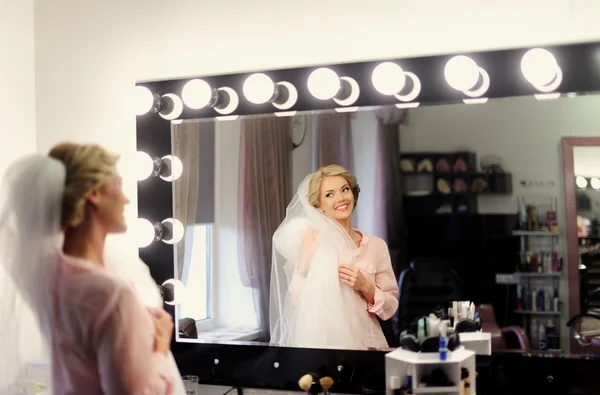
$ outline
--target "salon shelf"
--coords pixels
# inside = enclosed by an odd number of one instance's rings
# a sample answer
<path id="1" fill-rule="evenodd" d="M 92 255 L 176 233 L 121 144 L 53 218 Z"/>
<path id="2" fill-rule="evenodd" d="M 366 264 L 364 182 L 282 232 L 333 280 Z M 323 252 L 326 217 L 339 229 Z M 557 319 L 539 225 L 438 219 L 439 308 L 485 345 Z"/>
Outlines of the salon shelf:
<path id="1" fill-rule="evenodd" d="M 551 311 L 542 311 L 522 310 L 515 310 L 514 312 L 517 314 L 537 315 L 559 316 L 561 315 L 561 312 Z"/>
<path id="2" fill-rule="evenodd" d="M 561 232 L 540 231 L 520 231 L 516 230 L 518 231 L 513 231 L 512 234 L 514 236 L 535 236 L 542 237 L 559 236 Z"/>
<path id="3" fill-rule="evenodd" d="M 414 388 L 412 392 L 415 394 L 423 394 L 440 393 L 444 394 L 451 393 L 455 393 L 459 391 L 461 389 L 457 386 L 449 386 L 447 387 L 418 387 Z"/>
<path id="4" fill-rule="evenodd" d="M 560 272 L 543 273 L 535 272 L 516 272 L 513 274 L 522 277 L 560 277 L 562 273 Z"/>

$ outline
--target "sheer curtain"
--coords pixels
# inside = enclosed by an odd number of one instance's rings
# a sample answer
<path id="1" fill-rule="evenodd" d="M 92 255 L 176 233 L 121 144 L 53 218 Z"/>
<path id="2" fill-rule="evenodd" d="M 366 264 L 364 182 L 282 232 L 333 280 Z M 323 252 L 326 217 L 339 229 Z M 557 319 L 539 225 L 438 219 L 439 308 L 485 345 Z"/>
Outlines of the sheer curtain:
<path id="1" fill-rule="evenodd" d="M 285 210 L 291 199 L 291 162 L 292 158 L 291 121 L 289 117 L 257 117 L 244 119 L 242 123 L 240 141 L 239 182 L 238 239 L 240 274 L 243 283 L 254 289 L 254 300 L 261 341 L 269 341 L 269 302 L 272 249 L 272 236 L 285 217 Z"/>
<path id="2" fill-rule="evenodd" d="M 316 159 L 314 171 L 321 166 L 336 164 L 340 165 L 348 169 L 352 169 L 353 162 L 352 159 L 351 117 L 351 113 L 324 112 L 316 115 L 315 130 L 316 145 L 314 154 Z"/>
<path id="3" fill-rule="evenodd" d="M 383 234 L 387 236 L 387 241 L 396 277 L 398 277 L 400 269 L 406 265 L 406 247 L 405 243 L 406 235 L 402 204 L 403 200 L 403 179 L 400 162 L 400 125 L 405 124 L 408 116 L 408 111 L 391 106 L 381 108 L 376 111 L 377 127 L 377 156 L 375 176 L 376 200 L 376 225 L 378 229 L 384 230 Z"/>
<path id="4" fill-rule="evenodd" d="M 191 251 L 186 254 L 186 247 L 189 251 L 192 247 L 191 243 L 193 239 L 193 228 L 196 220 L 199 192 L 200 140 L 200 123 L 197 121 L 191 121 L 172 125 L 172 154 L 182 160 L 183 170 L 181 177 L 173 182 L 174 212 L 174 218 L 180 220 L 183 225 L 185 230 L 184 237 L 179 243 L 175 244 L 177 268 L 176 278 L 185 282 L 184 275 L 184 268 L 190 264 Z"/>

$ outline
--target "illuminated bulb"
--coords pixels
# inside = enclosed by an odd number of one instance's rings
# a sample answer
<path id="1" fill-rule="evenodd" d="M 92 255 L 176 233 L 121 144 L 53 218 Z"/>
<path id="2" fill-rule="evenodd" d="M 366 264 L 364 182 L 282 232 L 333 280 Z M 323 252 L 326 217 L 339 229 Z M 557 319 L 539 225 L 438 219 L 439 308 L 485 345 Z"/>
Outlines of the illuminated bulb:
<path id="1" fill-rule="evenodd" d="M 174 94 L 169 93 L 162 96 L 161 101 L 161 108 L 159 114 L 163 119 L 170 120 L 174 120 L 182 114 L 183 110 L 183 103 L 182 99 L 178 96 Z"/>
<path id="2" fill-rule="evenodd" d="M 166 166 L 164 173 L 159 176 L 165 181 L 171 182 L 176 180 L 180 178 L 183 172 L 183 166 L 182 162 L 178 157 L 171 155 L 167 155 L 160 158 L 163 162 L 164 166 Z"/>
<path id="3" fill-rule="evenodd" d="M 586 179 L 585 178 L 581 176 L 577 176 L 576 179 L 576 185 L 580 188 L 586 188 L 588 184 Z"/>
<path id="4" fill-rule="evenodd" d="M 536 87 L 550 84 L 556 77 L 558 69 L 559 68 L 555 58 L 549 51 L 541 48 L 535 48 L 526 52 L 521 61 L 521 70 L 526 80 Z"/>
<path id="5" fill-rule="evenodd" d="M 153 172 L 154 166 L 154 162 L 152 158 L 146 153 L 141 151 L 137 151 L 135 155 L 134 164 L 134 173 L 137 181 L 141 181 L 147 179 Z"/>
<path id="6" fill-rule="evenodd" d="M 254 73 L 245 80 L 243 87 L 243 93 L 247 100 L 255 104 L 263 104 L 269 102 L 273 97 L 275 93 L 275 85 L 271 79 L 266 75 L 262 73 Z"/>
<path id="7" fill-rule="evenodd" d="M 182 97 L 183 101 L 189 108 L 194 109 L 200 109 L 205 107 L 210 104 L 213 98 L 213 91 L 209 84 L 205 81 L 200 79 L 194 79 L 186 83 L 182 91 Z"/>
<path id="8" fill-rule="evenodd" d="M 178 219 L 168 218 L 161 222 L 167 232 L 168 237 L 163 238 L 162 241 L 167 244 L 173 244 L 177 243 L 183 239 L 184 233 L 184 226 Z"/>
<path id="9" fill-rule="evenodd" d="M 156 234 L 155 228 L 153 224 L 149 221 L 142 218 L 138 218 L 132 229 L 136 241 L 139 248 L 143 248 L 148 246 L 155 240 Z"/>
<path id="10" fill-rule="evenodd" d="M 599 188 L 600 190 L 600 179 L 599 179 L 595 177 L 590 180 L 591 187 L 598 190 Z"/>
<path id="11" fill-rule="evenodd" d="M 384 62 L 375 67 L 372 73 L 372 83 L 376 90 L 385 95 L 393 95 L 399 93 L 405 85 L 406 81 L 406 77 L 401 67 L 395 63 L 391 62 Z"/>
<path id="12" fill-rule="evenodd" d="M 447 62 L 444 71 L 444 75 L 449 85 L 453 88 L 460 91 L 466 91 L 472 89 L 476 85 L 479 80 L 480 76 L 479 68 L 475 61 L 468 57 L 463 55 L 459 55 L 452 58 Z"/>
<path id="13" fill-rule="evenodd" d="M 182 303 L 186 300 L 186 287 L 181 281 L 173 279 L 168 279 L 161 285 L 172 293 L 172 299 L 165 300 L 165 303 L 169 305 L 174 305 Z"/>
<path id="14" fill-rule="evenodd" d="M 152 107 L 154 103 L 153 95 L 148 88 L 141 86 L 137 86 L 134 88 L 134 92 L 135 109 L 136 115 L 143 115 L 147 113 Z"/>
<path id="15" fill-rule="evenodd" d="M 320 100 L 328 100 L 334 98 L 338 93 L 340 91 L 341 83 L 339 76 L 332 70 L 328 68 L 318 68 L 312 72 L 308 78 L 307 85 L 309 91 L 314 97 Z"/>

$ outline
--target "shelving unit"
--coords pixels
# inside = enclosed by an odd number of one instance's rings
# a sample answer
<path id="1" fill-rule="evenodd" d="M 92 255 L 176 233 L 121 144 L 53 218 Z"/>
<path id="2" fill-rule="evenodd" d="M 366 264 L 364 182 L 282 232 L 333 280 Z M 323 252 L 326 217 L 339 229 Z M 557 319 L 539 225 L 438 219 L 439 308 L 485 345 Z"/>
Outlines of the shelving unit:
<path id="1" fill-rule="evenodd" d="M 522 304 L 521 308 L 514 311 L 522 316 L 523 327 L 529 337 L 532 349 L 542 349 L 544 345 L 547 349 L 560 350 L 560 306 L 554 306 L 554 296 L 558 294 L 561 271 L 555 271 L 552 262 L 552 253 L 556 252 L 560 261 L 560 255 L 557 249 L 560 233 L 543 230 L 518 230 L 511 233 L 520 238 L 521 269 L 534 270 L 538 271 L 523 271 L 515 273 L 517 287 L 520 287 Z M 544 328 L 554 328 L 554 333 L 546 334 L 545 345 L 540 341 L 539 336 L 540 325 L 544 325 Z M 531 260 L 540 260 L 539 264 L 525 263 L 527 253 L 532 255 Z M 539 292 L 541 288 L 544 292 L 543 308 L 539 308 Z M 547 282 L 551 282 L 552 294 L 548 294 Z M 547 239 L 551 243 L 544 243 Z"/>
<path id="2" fill-rule="evenodd" d="M 405 203 L 409 207 L 408 212 L 425 214 L 436 213 L 444 214 L 453 213 L 478 213 L 477 197 L 484 195 L 512 194 L 512 174 L 500 172 L 490 173 L 477 170 L 477 154 L 469 151 L 460 151 L 458 152 L 419 152 L 401 153 L 403 167 L 402 172 L 404 179 Z M 443 207 L 448 207 L 448 213 L 439 209 Z"/>
<path id="3" fill-rule="evenodd" d="M 392 377 L 399 377 L 401 385 L 406 386 L 408 382 L 408 376 L 412 376 L 412 390 L 413 394 L 436 394 L 459 395 L 461 386 L 461 368 L 465 368 L 469 371 L 470 395 L 476 395 L 476 385 L 475 352 L 467 350 L 463 347 L 460 347 L 454 351 L 448 352 L 446 361 L 440 361 L 438 353 L 417 353 L 402 349 L 398 349 L 385 355 L 386 375 L 386 391 L 387 395 L 392 395 L 394 390 L 391 385 Z M 423 377 L 438 368 L 442 370 L 453 385 L 441 387 L 427 387 L 420 385 Z"/>

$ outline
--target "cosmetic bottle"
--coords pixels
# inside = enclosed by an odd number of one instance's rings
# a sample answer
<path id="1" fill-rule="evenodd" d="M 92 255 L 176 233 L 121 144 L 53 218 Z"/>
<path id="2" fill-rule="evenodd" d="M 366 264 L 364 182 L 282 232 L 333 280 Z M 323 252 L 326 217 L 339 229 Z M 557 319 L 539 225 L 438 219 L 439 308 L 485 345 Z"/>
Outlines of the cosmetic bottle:
<path id="1" fill-rule="evenodd" d="M 527 212 L 525 202 L 523 197 L 519 197 L 519 219 L 520 227 L 522 231 L 526 231 L 527 229 L 527 222 L 528 224 L 527 217 Z"/>
<path id="2" fill-rule="evenodd" d="M 540 311 L 545 311 L 545 295 L 543 287 L 538 290 L 537 297 L 537 310 Z"/>
<path id="3" fill-rule="evenodd" d="M 556 273 L 559 272 L 559 262 L 558 251 L 554 250 L 552 252 L 552 271 Z"/>
<path id="4" fill-rule="evenodd" d="M 523 309 L 527 311 L 532 309 L 531 304 L 531 293 L 529 284 L 524 285 L 523 296 Z"/>
<path id="5" fill-rule="evenodd" d="M 547 348 L 546 328 L 544 324 L 545 323 L 540 323 L 539 328 L 539 349 L 542 350 L 546 350 Z"/>
<path id="6" fill-rule="evenodd" d="M 446 361 L 447 357 L 447 342 L 446 338 L 443 334 L 439 339 L 439 355 L 440 361 Z"/>
<path id="7" fill-rule="evenodd" d="M 544 310 L 547 311 L 552 311 L 553 307 L 553 295 L 550 290 L 547 289 L 544 293 Z"/>
<path id="8" fill-rule="evenodd" d="M 548 321 L 546 325 L 546 343 L 547 349 L 554 349 L 558 348 L 558 339 L 555 325 L 554 324 L 552 319 L 548 319 Z"/>
<path id="9" fill-rule="evenodd" d="M 554 291 L 553 305 L 553 309 L 555 312 L 559 312 L 560 310 L 560 303 L 558 295 L 558 289 L 555 288 Z"/>
<path id="10" fill-rule="evenodd" d="M 537 299 L 537 292 L 536 290 L 532 288 L 531 291 L 531 296 L 530 300 L 531 306 L 530 305 L 531 311 L 537 311 L 537 305 L 536 307 Z"/>
<path id="11" fill-rule="evenodd" d="M 556 198 L 552 198 L 551 201 L 551 209 L 546 212 L 546 220 L 548 231 L 555 232 L 559 231 L 558 230 L 556 211 L 557 202 Z"/>
<path id="12" fill-rule="evenodd" d="M 518 284 L 517 287 L 517 310 L 522 310 L 524 309 L 523 304 L 523 286 L 520 284 Z"/>

